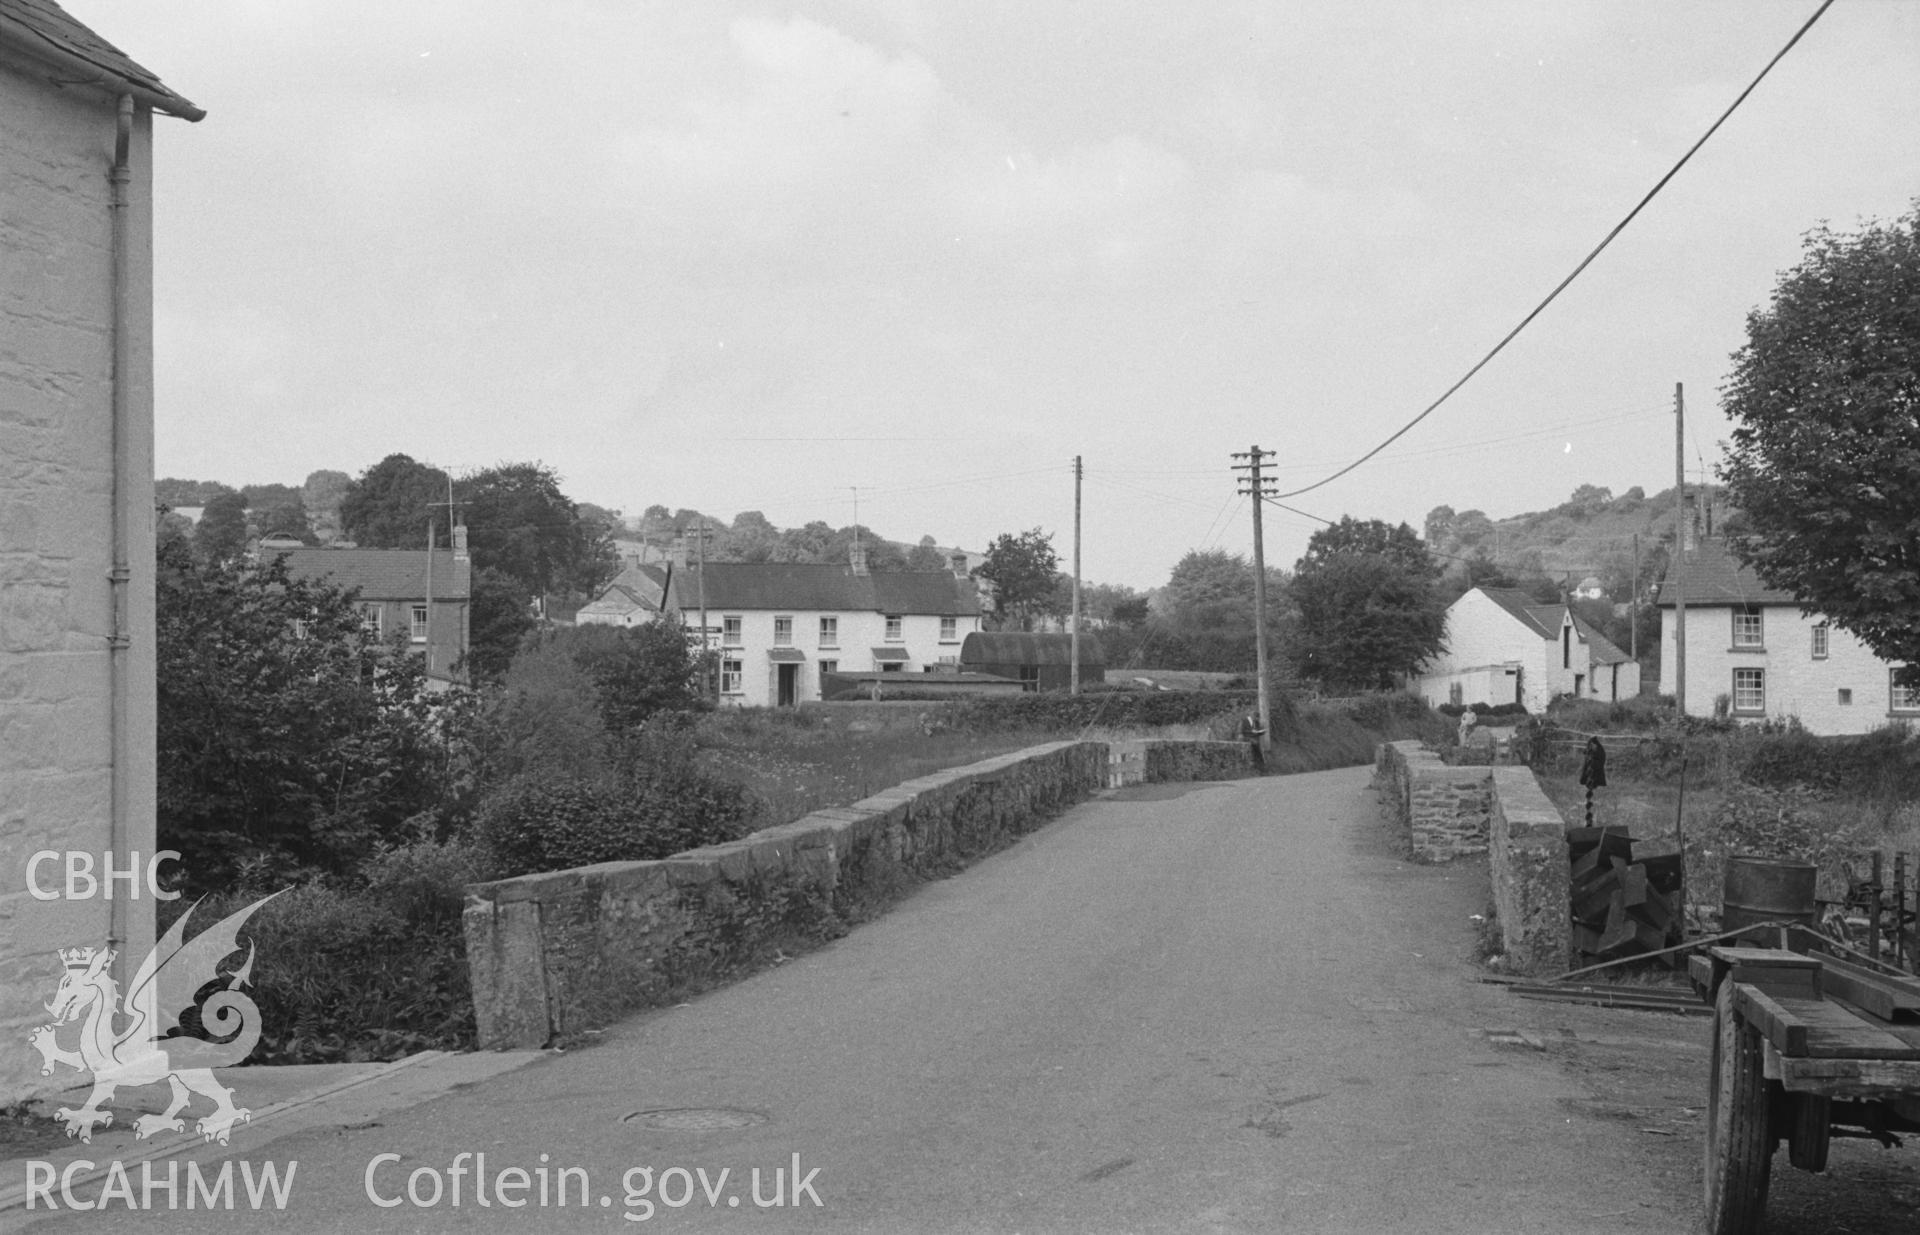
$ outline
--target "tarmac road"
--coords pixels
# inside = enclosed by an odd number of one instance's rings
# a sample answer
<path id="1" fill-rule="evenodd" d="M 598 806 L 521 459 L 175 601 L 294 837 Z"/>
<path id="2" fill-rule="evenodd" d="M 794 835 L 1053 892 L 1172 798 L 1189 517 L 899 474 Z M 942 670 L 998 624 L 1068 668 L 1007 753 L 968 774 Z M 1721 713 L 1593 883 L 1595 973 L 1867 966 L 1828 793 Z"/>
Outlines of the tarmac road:
<path id="1" fill-rule="evenodd" d="M 1484 864 L 1418 867 L 1398 857 L 1364 768 L 1286 778 L 1126 789 L 1078 807 L 1012 848 L 918 894 L 835 944 L 681 1007 L 630 1019 L 593 1043 L 362 1127 L 315 1129 L 252 1146 L 236 1131 L 231 1158 L 298 1166 L 282 1210 L 251 1211 L 238 1173 L 234 1210 L 62 1213 L 37 1230 L 613 1230 L 927 1232 L 1603 1232 L 1688 1230 L 1697 1211 L 1695 1170 L 1648 1170 L 1649 1137 L 1630 1120 L 1594 1116 L 1592 1091 L 1537 1034 L 1565 1009 L 1519 1013 L 1512 995 L 1474 982 L 1472 916 L 1487 907 Z M 505 1208 L 497 1188 L 503 1168 L 525 1170 L 524 1208 Z M 539 1204 L 539 1171 L 552 1183 L 568 1167 L 566 1205 Z M 479 1206 L 467 1153 L 484 1154 L 491 1204 Z M 1692 1161 L 1696 1143 L 1667 1136 L 1658 1149 Z M 213 1175 L 221 1155 L 196 1152 L 197 1170 Z"/>

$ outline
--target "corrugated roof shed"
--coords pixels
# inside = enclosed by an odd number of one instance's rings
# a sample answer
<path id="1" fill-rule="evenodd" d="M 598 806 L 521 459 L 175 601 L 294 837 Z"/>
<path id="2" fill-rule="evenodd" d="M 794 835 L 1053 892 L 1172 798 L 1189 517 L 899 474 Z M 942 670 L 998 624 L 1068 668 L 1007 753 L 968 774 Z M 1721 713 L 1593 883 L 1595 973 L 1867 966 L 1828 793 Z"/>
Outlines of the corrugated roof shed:
<path id="1" fill-rule="evenodd" d="M 1790 593 L 1766 586 L 1754 571 L 1738 563 L 1721 540 L 1706 540 L 1684 556 L 1682 584 L 1687 605 L 1798 605 L 1798 600 Z M 1656 602 L 1659 607 L 1674 607 L 1670 570 L 1668 580 L 1663 580 Z"/>
<path id="2" fill-rule="evenodd" d="M 675 572 L 674 589 L 678 605 L 686 610 L 701 602 L 701 580 L 704 575 L 704 601 L 707 609 L 822 612 L 866 611 L 887 614 L 969 616 L 979 613 L 979 603 L 972 584 L 947 572 L 884 572 L 855 576 L 848 567 L 828 564 L 762 563 L 709 563 L 704 567 Z"/>
<path id="3" fill-rule="evenodd" d="M 346 549 L 309 548 L 283 552 L 292 576 L 303 579 L 322 579 L 340 588 L 358 588 L 363 600 L 415 600 L 427 597 L 424 550 L 384 549 Z M 451 549 L 433 551 L 432 597 L 436 600 L 469 600 L 471 592 L 471 562 L 456 559 Z"/>
<path id="4" fill-rule="evenodd" d="M 0 0 L 0 41 L 60 69 L 61 84 L 88 83 L 116 93 L 128 93 L 147 106 L 193 122 L 203 118 L 205 112 L 167 87 L 157 76 L 63 10 L 54 0 Z"/>
<path id="5" fill-rule="evenodd" d="M 960 659 L 963 664 L 1072 665 L 1072 637 L 1068 634 L 1025 632 L 975 632 L 968 634 L 963 642 Z M 1083 665 L 1104 665 L 1104 652 L 1096 636 L 1082 633 L 1079 662 Z"/>

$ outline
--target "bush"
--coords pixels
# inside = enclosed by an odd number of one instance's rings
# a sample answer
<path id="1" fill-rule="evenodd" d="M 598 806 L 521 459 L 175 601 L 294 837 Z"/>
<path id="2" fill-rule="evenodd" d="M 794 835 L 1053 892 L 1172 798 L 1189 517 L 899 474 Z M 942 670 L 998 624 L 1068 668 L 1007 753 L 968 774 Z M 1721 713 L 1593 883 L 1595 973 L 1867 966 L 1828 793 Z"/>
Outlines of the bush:
<path id="1" fill-rule="evenodd" d="M 1445 716 L 1457 718 L 1467 711 L 1472 711 L 1478 720 L 1483 721 L 1513 717 L 1524 717 L 1530 715 L 1524 705 L 1517 703 L 1506 703 L 1498 705 L 1484 704 L 1448 704 L 1437 705 L 1434 710 Z"/>
<path id="2" fill-rule="evenodd" d="M 473 1042 L 472 1006 L 461 921 L 465 883 L 490 874 L 482 855 L 467 845 L 422 843 L 377 853 L 364 864 L 366 886 L 346 888 L 315 881 L 294 887 L 261 909 L 244 928 L 241 939 L 255 948 L 250 993 L 261 1012 L 262 1036 L 250 1063 L 308 1063 L 394 1059 L 424 1049 L 469 1049 Z M 261 888 L 248 888 L 211 895 L 194 906 L 190 928 L 195 934 L 265 894 Z M 185 900 L 169 902 L 160 915 L 162 930 L 190 906 Z"/>
<path id="3" fill-rule="evenodd" d="M 1253 691 L 1118 691 L 1076 696 L 1064 691 L 1030 692 L 1018 695 L 968 700 L 955 714 L 955 723 L 982 732 L 1033 730 L 1074 732 L 1092 726 L 1157 726 L 1200 723 L 1229 712 L 1248 712 L 1255 706 L 1256 696 Z"/>
<path id="4" fill-rule="evenodd" d="M 1861 839 L 1853 825 L 1835 826 L 1824 819 L 1814 807 L 1814 794 L 1802 787 L 1779 789 L 1742 785 L 1730 789 L 1715 809 L 1706 835 L 1691 839 L 1689 883 L 1694 889 L 1693 899 L 1719 903 L 1727 858 L 1736 854 L 1811 862 L 1820 869 L 1819 886 L 1821 900 L 1844 900 L 1849 880 L 1848 859 L 1861 848 Z"/>
<path id="5" fill-rule="evenodd" d="M 513 874 L 567 869 L 606 861 L 655 859 L 747 834 L 758 807 L 744 787 L 701 771 L 690 735 L 669 726 L 644 729 L 625 743 L 617 756 L 618 775 L 600 780 L 553 777 L 523 777 L 499 788 L 475 812 L 474 835 L 500 869 Z"/>

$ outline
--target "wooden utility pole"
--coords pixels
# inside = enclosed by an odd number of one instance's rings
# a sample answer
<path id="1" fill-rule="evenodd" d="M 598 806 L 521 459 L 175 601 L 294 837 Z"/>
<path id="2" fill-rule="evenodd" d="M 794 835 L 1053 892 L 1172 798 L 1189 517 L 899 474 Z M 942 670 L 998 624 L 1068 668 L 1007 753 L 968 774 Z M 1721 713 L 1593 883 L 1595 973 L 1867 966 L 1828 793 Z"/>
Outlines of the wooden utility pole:
<path id="1" fill-rule="evenodd" d="M 1630 594 L 1631 617 L 1630 636 L 1630 654 L 1637 664 L 1639 655 L 1638 648 L 1638 625 L 1640 581 L 1641 573 L 1640 536 L 1636 532 L 1633 536 L 1633 573 Z"/>
<path id="2" fill-rule="evenodd" d="M 1256 444 L 1247 452 L 1235 452 L 1231 457 L 1250 461 L 1231 465 L 1233 469 L 1248 472 L 1242 494 L 1253 496 L 1253 552 L 1257 691 L 1257 722 L 1261 752 L 1270 750 L 1270 709 L 1266 615 L 1266 582 L 1264 564 L 1262 509 L 1271 481 L 1262 477 L 1263 460 L 1276 452 L 1263 452 Z"/>
<path id="3" fill-rule="evenodd" d="M 1674 543 L 1669 578 L 1674 590 L 1675 622 L 1674 666 L 1676 708 L 1682 718 L 1687 714 L 1685 641 L 1686 635 L 1686 615 L 1684 585 L 1684 571 L 1686 536 L 1686 486 L 1684 468 L 1684 395 L 1682 383 L 1676 383 L 1675 394 L 1676 436 L 1676 507 Z"/>
<path id="4" fill-rule="evenodd" d="M 1082 459 L 1077 454 L 1074 459 L 1074 525 L 1072 602 L 1070 644 L 1070 694 L 1077 695 L 1081 693 L 1081 527 L 1082 505 Z"/>
<path id="5" fill-rule="evenodd" d="M 707 663 L 710 685 L 717 705 L 720 697 L 722 675 L 710 639 L 705 585 L 704 554 L 707 532 L 706 520 L 702 518 L 698 524 L 697 567 L 698 583 L 697 587 L 701 624 L 702 647 Z"/>

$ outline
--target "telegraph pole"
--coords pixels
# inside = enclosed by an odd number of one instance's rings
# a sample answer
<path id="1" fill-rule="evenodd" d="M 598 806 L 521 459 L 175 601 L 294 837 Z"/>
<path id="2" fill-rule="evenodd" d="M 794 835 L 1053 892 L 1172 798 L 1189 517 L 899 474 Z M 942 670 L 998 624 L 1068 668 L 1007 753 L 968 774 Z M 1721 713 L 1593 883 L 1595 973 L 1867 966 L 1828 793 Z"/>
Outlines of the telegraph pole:
<path id="1" fill-rule="evenodd" d="M 1641 570 L 1640 537 L 1636 531 L 1633 536 L 1633 560 L 1634 564 L 1630 596 L 1631 605 L 1630 654 L 1638 665 L 1638 643 L 1639 599 Z"/>
<path id="2" fill-rule="evenodd" d="M 1261 474 L 1264 460 L 1277 452 L 1262 451 L 1256 444 L 1247 452 L 1234 452 L 1231 457 L 1249 462 L 1232 464 L 1232 469 L 1250 473 L 1240 481 L 1244 486 L 1239 493 L 1254 497 L 1252 509 L 1255 599 L 1255 628 L 1257 687 L 1257 722 L 1260 732 L 1259 741 L 1262 752 L 1270 749 L 1270 711 L 1267 636 L 1265 619 L 1266 601 L 1262 515 L 1262 508 L 1272 481 Z"/>
<path id="3" fill-rule="evenodd" d="M 703 516 L 698 523 L 697 565 L 698 583 L 698 599 L 700 612 L 702 643 L 709 683 L 715 702 L 719 702 L 721 683 L 720 667 L 717 663 L 710 640 L 705 583 L 705 547 L 707 535 L 707 525 Z"/>
<path id="4" fill-rule="evenodd" d="M 1676 440 L 1676 495 L 1675 536 L 1669 576 L 1674 588 L 1675 620 L 1675 695 L 1678 714 L 1683 717 L 1687 714 L 1685 641 L 1686 635 L 1686 614 L 1684 588 L 1684 556 L 1687 532 L 1685 507 L 1686 493 L 1684 449 L 1685 440 L 1683 383 L 1675 383 Z"/>
<path id="5" fill-rule="evenodd" d="M 1070 694 L 1077 695 L 1081 693 L 1080 647 L 1081 639 L 1081 550 L 1082 484 L 1083 469 L 1081 456 L 1074 457 L 1074 518 L 1073 575 L 1070 650 L 1071 667 L 1070 674 Z"/>

